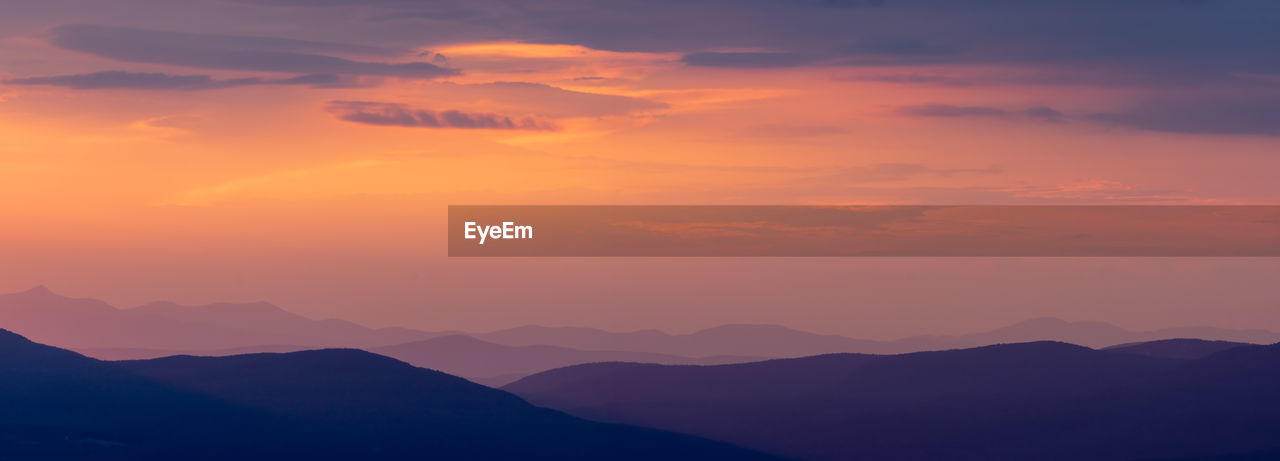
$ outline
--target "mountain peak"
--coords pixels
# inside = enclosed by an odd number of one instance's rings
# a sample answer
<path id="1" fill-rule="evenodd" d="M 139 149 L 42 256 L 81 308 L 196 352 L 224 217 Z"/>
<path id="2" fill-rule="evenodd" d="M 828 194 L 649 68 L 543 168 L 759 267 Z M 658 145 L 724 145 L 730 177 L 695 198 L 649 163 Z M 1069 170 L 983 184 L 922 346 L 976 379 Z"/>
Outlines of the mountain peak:
<path id="1" fill-rule="evenodd" d="M 61 297 L 48 289 L 45 285 L 41 284 L 24 291 L 10 294 L 14 296 L 31 297 Z"/>
<path id="2" fill-rule="evenodd" d="M 54 293 L 45 286 L 46 285 L 41 284 L 34 287 L 30 289 L 25 291 L 24 293 L 33 294 L 52 295 Z"/>

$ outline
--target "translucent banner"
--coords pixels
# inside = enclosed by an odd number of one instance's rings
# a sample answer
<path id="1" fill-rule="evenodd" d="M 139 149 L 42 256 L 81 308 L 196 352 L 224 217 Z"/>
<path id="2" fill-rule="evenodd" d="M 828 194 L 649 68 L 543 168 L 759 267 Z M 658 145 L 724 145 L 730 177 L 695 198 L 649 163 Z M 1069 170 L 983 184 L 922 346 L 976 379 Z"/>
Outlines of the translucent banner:
<path id="1" fill-rule="evenodd" d="M 1280 206 L 449 206 L 449 256 L 600 257 L 706 257 L 761 256 L 785 257 L 926 256 L 1129 257 L 1144 256 L 1280 257 Z"/>

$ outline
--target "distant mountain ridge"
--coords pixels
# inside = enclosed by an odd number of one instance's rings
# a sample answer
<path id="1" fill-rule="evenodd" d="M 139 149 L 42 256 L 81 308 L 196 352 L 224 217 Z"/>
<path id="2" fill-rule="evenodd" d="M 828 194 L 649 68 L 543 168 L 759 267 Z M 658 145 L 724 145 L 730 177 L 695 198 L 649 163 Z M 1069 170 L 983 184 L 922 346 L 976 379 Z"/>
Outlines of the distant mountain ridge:
<path id="1" fill-rule="evenodd" d="M 238 347 L 223 349 L 211 349 L 189 350 L 137 348 L 76 348 L 75 351 L 90 357 L 102 360 L 114 361 L 131 360 L 141 360 L 181 355 L 216 357 L 257 353 L 285 353 L 316 349 L 317 347 L 310 346 L 265 344 L 267 345 Z"/>
<path id="2" fill-rule="evenodd" d="M 1099 348 L 1128 343 L 1184 338 L 1193 338 L 1257 344 L 1269 344 L 1280 342 L 1280 333 L 1259 329 L 1231 329 L 1197 326 L 1178 327 L 1144 331 L 1134 331 L 1101 322 L 1071 322 L 1054 318 L 1035 318 L 1006 327 L 979 333 L 955 336 L 959 340 L 973 345 L 1046 340 L 1060 341 L 1095 348 Z"/>
<path id="3" fill-rule="evenodd" d="M 479 339 L 512 346 L 549 345 L 590 350 L 624 350 L 688 356 L 711 356 L 738 355 L 772 357 L 788 357 L 814 355 L 823 353 L 860 351 L 880 348 L 880 342 L 861 340 L 834 335 L 819 335 L 775 325 L 729 324 L 680 335 L 674 335 L 656 330 L 647 330 L 625 333 L 615 333 L 588 328 L 526 326 L 475 335 Z"/>
<path id="4" fill-rule="evenodd" d="M 673 366 L 619 363 L 578 365 L 536 374 L 502 387 L 532 402 L 587 418 L 671 430 L 726 441 L 802 460 L 1115 460 L 1154 459 L 1269 452 L 1280 444 L 1280 344 L 1234 346 L 1198 359 L 1177 359 L 1137 353 L 1092 349 L 1058 342 L 1034 342 L 896 355 L 838 354 L 720 366 Z"/>
<path id="5" fill-rule="evenodd" d="M 591 351 L 544 345 L 522 346 L 509 346 L 492 343 L 464 335 L 447 335 L 425 340 L 393 345 L 367 348 L 371 352 L 395 358 L 420 367 L 436 370 L 469 379 L 475 382 L 495 387 L 507 384 L 530 374 L 555 368 L 584 363 L 620 361 L 671 364 L 719 364 L 747 362 L 763 360 L 767 357 L 731 356 L 689 357 L 643 352 L 619 351 Z M 103 360 L 132 360 L 151 359 L 179 355 L 218 357 L 256 353 L 285 353 L 302 351 L 317 348 L 297 345 L 264 345 L 225 349 L 201 350 L 173 350 L 134 348 L 79 348 L 78 352 Z"/>
<path id="6" fill-rule="evenodd" d="M 463 334 L 485 342 L 510 347 L 542 346 L 569 349 L 567 356 L 586 351 L 656 354 L 663 363 L 696 363 L 700 357 L 781 358 L 836 353 L 888 354 L 973 347 L 1001 343 L 1053 340 L 1097 348 L 1121 344 L 1179 338 L 1188 338 L 1262 344 L 1280 341 L 1280 333 L 1261 330 L 1236 330 L 1205 327 L 1188 327 L 1136 332 L 1100 322 L 1071 322 L 1050 318 L 1033 319 L 985 332 L 947 336 L 920 336 L 884 341 L 816 334 L 774 325 L 729 324 L 685 334 L 671 334 L 656 330 L 613 332 L 591 328 L 526 326 L 485 333 L 432 332 L 400 328 L 370 328 L 342 320 L 314 320 L 288 312 L 268 303 L 218 303 L 201 306 L 183 306 L 168 302 L 156 302 L 129 309 L 118 309 L 98 300 L 65 298 L 40 287 L 19 293 L 0 295 L 0 325 L 42 342 L 93 353 L 106 358 L 148 358 L 184 352 L 205 355 L 327 347 L 378 348 Z M 505 370 L 509 378 L 524 372 L 520 370 Z M 508 350 L 509 356 L 518 356 L 528 351 Z M 597 356 L 610 361 L 617 357 Z"/>
<path id="7" fill-rule="evenodd" d="M 265 302 L 239 304 L 219 303 L 202 306 L 184 306 L 169 302 L 156 302 L 130 309 L 118 309 L 99 300 L 67 298 L 56 294 L 41 286 L 23 292 L 0 295 L 0 326 L 23 334 L 40 342 L 71 348 L 127 348 L 173 350 L 209 350 L 239 348 L 269 344 L 294 344 L 312 347 L 371 347 L 426 339 L 439 334 L 399 328 L 372 329 L 342 320 L 314 320 L 291 313 Z"/>
<path id="8" fill-rule="evenodd" d="M 717 364 L 750 362 L 764 359 L 760 357 L 728 356 L 716 356 L 695 358 L 647 352 L 581 350 L 548 345 L 508 346 L 487 342 L 467 335 L 449 335 L 421 341 L 369 349 L 372 352 L 396 358 L 415 365 L 438 370 L 464 377 L 483 384 L 497 386 L 506 384 L 533 373 L 575 364 L 613 361 L 673 364 Z"/>
<path id="9" fill-rule="evenodd" d="M 158 460 L 289 459 L 329 460 L 480 459 L 590 460 L 709 459 L 775 459 L 768 455 L 686 435 L 592 422 L 533 406 L 511 394 L 367 352 L 348 349 L 316 350 L 285 354 L 256 354 L 226 357 L 171 357 L 145 361 L 104 362 L 34 342 L 0 329 L 0 459 Z"/>
<path id="10" fill-rule="evenodd" d="M 1100 322 L 1071 322 L 1053 318 L 1036 318 L 986 332 L 948 336 L 918 336 L 885 341 L 855 339 L 836 335 L 819 335 L 775 325 L 732 324 L 716 327 L 681 335 L 674 335 L 655 330 L 646 330 L 628 333 L 614 333 L 596 329 L 529 326 L 473 335 L 486 341 L 515 346 L 539 344 L 586 349 L 630 350 L 690 356 L 725 355 L 745 355 L 783 358 L 835 353 L 889 354 L 976 347 L 994 344 L 1039 341 L 1058 341 L 1095 348 L 1131 343 L 1180 338 L 1194 338 L 1258 344 L 1280 343 L 1280 333 L 1263 330 L 1237 330 L 1208 327 L 1183 327 L 1144 331 L 1133 331 Z"/>
<path id="11" fill-rule="evenodd" d="M 1184 359 L 1197 359 L 1235 348 L 1249 346 L 1254 344 L 1226 341 L 1211 341 L 1199 339 L 1182 338 L 1122 344 L 1105 348 L 1104 350 L 1157 357 Z"/>

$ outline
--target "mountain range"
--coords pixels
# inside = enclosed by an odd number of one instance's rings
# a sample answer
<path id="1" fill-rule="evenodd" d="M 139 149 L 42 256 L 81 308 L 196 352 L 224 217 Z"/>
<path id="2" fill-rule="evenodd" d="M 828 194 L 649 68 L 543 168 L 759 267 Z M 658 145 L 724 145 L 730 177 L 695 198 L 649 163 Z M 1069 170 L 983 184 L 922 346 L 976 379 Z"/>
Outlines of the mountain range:
<path id="1" fill-rule="evenodd" d="M 455 331 L 425 331 L 402 328 L 370 328 L 338 319 L 315 320 L 294 314 L 266 302 L 244 303 L 218 303 L 200 306 L 185 306 L 163 301 L 121 310 L 99 300 L 62 297 L 41 286 L 23 292 L 0 295 L 0 324 L 44 342 L 72 348 L 126 348 L 174 351 L 202 351 L 290 344 L 299 347 L 378 347 L 461 334 L 497 344 L 512 346 L 548 345 L 583 350 L 647 352 L 688 357 L 729 356 L 766 357 L 795 357 L 837 352 L 898 353 L 1049 339 L 1097 348 L 1121 344 L 1176 338 L 1193 338 L 1262 344 L 1280 341 L 1280 333 L 1258 329 L 1243 330 L 1193 326 L 1136 332 L 1101 322 L 1072 322 L 1051 318 L 1037 318 L 985 332 L 946 336 L 920 336 L 884 341 L 815 334 L 775 325 L 743 324 L 722 325 L 688 334 L 671 334 L 657 330 L 613 332 L 593 328 L 526 326 L 484 333 L 466 333 Z"/>
<path id="2" fill-rule="evenodd" d="M 832 353 L 862 353 L 889 354 L 971 347 L 995 344 L 1047 340 L 1066 342 L 1094 348 L 1123 344 L 1178 338 L 1196 338 L 1262 344 L 1280 341 L 1280 333 L 1263 330 L 1236 330 L 1206 327 L 1186 327 L 1144 331 L 1133 331 L 1101 322 L 1070 322 L 1053 318 L 1035 318 L 1012 325 L 984 332 L 947 336 L 920 336 L 884 341 L 858 339 L 835 335 L 821 335 L 773 325 L 738 324 L 724 325 L 687 334 L 675 335 L 655 330 L 617 333 L 588 328 L 528 326 L 472 335 L 494 343 L 518 346 L 540 344 L 591 350 L 630 350 L 690 356 L 741 355 L 779 358 L 808 356 Z"/>
<path id="3" fill-rule="evenodd" d="M 764 359 L 759 357 L 729 356 L 715 356 L 694 358 L 648 352 L 583 350 L 544 345 L 510 346 L 487 342 L 473 337 L 462 335 L 450 335 L 421 341 L 369 349 L 370 351 L 398 359 L 415 365 L 438 370 L 467 378 L 479 383 L 494 386 L 500 386 L 537 372 L 576 364 L 602 362 L 629 362 L 675 364 L 718 364 L 752 362 Z"/>
<path id="4" fill-rule="evenodd" d="M 1235 453 L 1269 453 L 1280 448 L 1280 346 L 1240 345 L 1205 354 L 1205 350 L 1222 346 L 1208 341 L 1169 347 L 1168 343 L 1101 351 L 1059 342 L 1033 342 L 893 355 L 837 354 L 719 366 L 679 366 L 625 363 L 584 364 L 535 374 L 503 387 L 537 405 L 559 409 L 585 418 L 683 432 L 803 460 L 1123 460 L 1225 456 Z M 1167 357 L 1198 348 L 1193 359 Z"/>
<path id="5" fill-rule="evenodd" d="M 774 459 L 770 456 L 721 443 L 662 431 L 593 422 L 533 406 L 508 393 L 364 351 L 345 349 L 318 350 L 281 354 L 253 354 L 225 357 L 179 356 L 140 361 L 106 362 L 33 342 L 0 329 L 0 459 L 187 460 L 243 459 L 248 460 L 299 459 L 323 460 L 480 459 L 697 459 Z"/>
<path id="6" fill-rule="evenodd" d="M 24 292 L 0 295 L 0 326 L 40 341 L 106 360 L 143 359 L 177 355 L 222 356 L 256 352 L 289 352 L 328 347 L 360 348 L 490 385 L 502 385 L 539 371 L 582 363 L 619 361 L 699 365 L 749 362 L 762 359 L 811 356 L 832 353 L 892 354 L 1042 340 L 1056 340 L 1095 348 L 1175 338 L 1190 338 L 1264 344 L 1280 341 L 1280 334 L 1263 330 L 1233 330 L 1204 327 L 1192 327 L 1147 331 L 1132 331 L 1104 323 L 1072 322 L 1048 318 L 1034 319 L 991 331 L 951 336 L 921 336 L 883 342 L 805 332 L 774 325 L 724 325 L 687 334 L 671 334 L 656 330 L 613 332 L 590 328 L 526 326 L 484 333 L 435 332 L 398 328 L 373 329 L 342 320 L 312 320 L 267 303 L 221 303 L 199 306 L 184 306 L 169 302 L 157 302 L 122 310 L 97 300 L 62 297 L 41 286 Z"/>
<path id="7" fill-rule="evenodd" d="M 1198 359 L 1234 348 L 1252 345 L 1248 343 L 1225 341 L 1215 341 L 1187 338 L 1172 339 L 1135 343 L 1122 344 L 1105 348 L 1105 350 L 1150 356 L 1180 359 Z"/>
<path id="8" fill-rule="evenodd" d="M 264 345 L 295 344 L 310 347 L 369 347 L 402 343 L 433 337 L 437 334 L 399 328 L 370 329 L 347 321 L 333 319 L 315 320 L 291 313 L 265 302 L 237 304 L 221 303 L 199 306 L 183 306 L 168 302 L 156 302 L 129 309 L 119 309 L 99 300 L 61 297 L 41 285 L 23 292 L 0 295 L 0 327 L 18 332 L 39 342 L 70 348 L 127 348 L 173 350 L 202 350 L 253 347 Z"/>
<path id="9" fill-rule="evenodd" d="M 725 325 L 684 335 L 653 330 L 619 333 L 593 329 L 529 326 L 478 334 L 371 328 L 339 320 L 311 320 L 266 303 L 185 306 L 162 302 L 121 310 L 97 300 L 65 298 L 41 288 L 0 296 L 0 326 L 58 341 L 100 359 L 37 343 L 0 329 L 0 459 L 171 459 L 195 446 L 217 445 L 184 459 L 399 459 L 412 457 L 558 459 L 763 459 L 773 455 L 802 460 L 1033 459 L 1264 459 L 1280 447 L 1280 343 L 1280 335 L 1266 331 L 1195 327 L 1137 332 L 1102 323 L 1036 319 L 981 333 L 874 341 L 810 333 L 773 325 Z"/>

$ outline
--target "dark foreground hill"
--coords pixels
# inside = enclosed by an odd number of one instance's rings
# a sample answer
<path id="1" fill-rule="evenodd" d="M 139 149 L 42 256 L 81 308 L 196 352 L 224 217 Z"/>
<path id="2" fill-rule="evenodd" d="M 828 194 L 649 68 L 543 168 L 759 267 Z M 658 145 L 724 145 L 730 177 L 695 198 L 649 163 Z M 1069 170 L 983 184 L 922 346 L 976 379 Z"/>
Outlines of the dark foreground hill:
<path id="1" fill-rule="evenodd" d="M 121 460 L 284 459 L 332 460 L 425 459 L 765 459 L 770 457 L 717 442 L 653 430 L 592 422 L 533 406 L 508 393 L 359 350 L 328 350 L 221 357 L 179 357 L 129 362 L 104 362 L 32 342 L 0 329 L 0 459 L 26 460 L 101 459 Z"/>
<path id="2" fill-rule="evenodd" d="M 1240 346 L 1199 359 L 1184 360 L 1090 349 L 1063 343 L 1039 342 L 888 356 L 840 354 L 722 366 L 671 366 L 617 363 L 581 365 L 536 374 L 504 387 L 534 403 L 593 419 L 671 430 L 717 439 L 786 456 L 816 460 L 1056 460 L 1122 460 L 1172 458 L 1260 452 L 1280 447 L 1280 346 Z"/>

